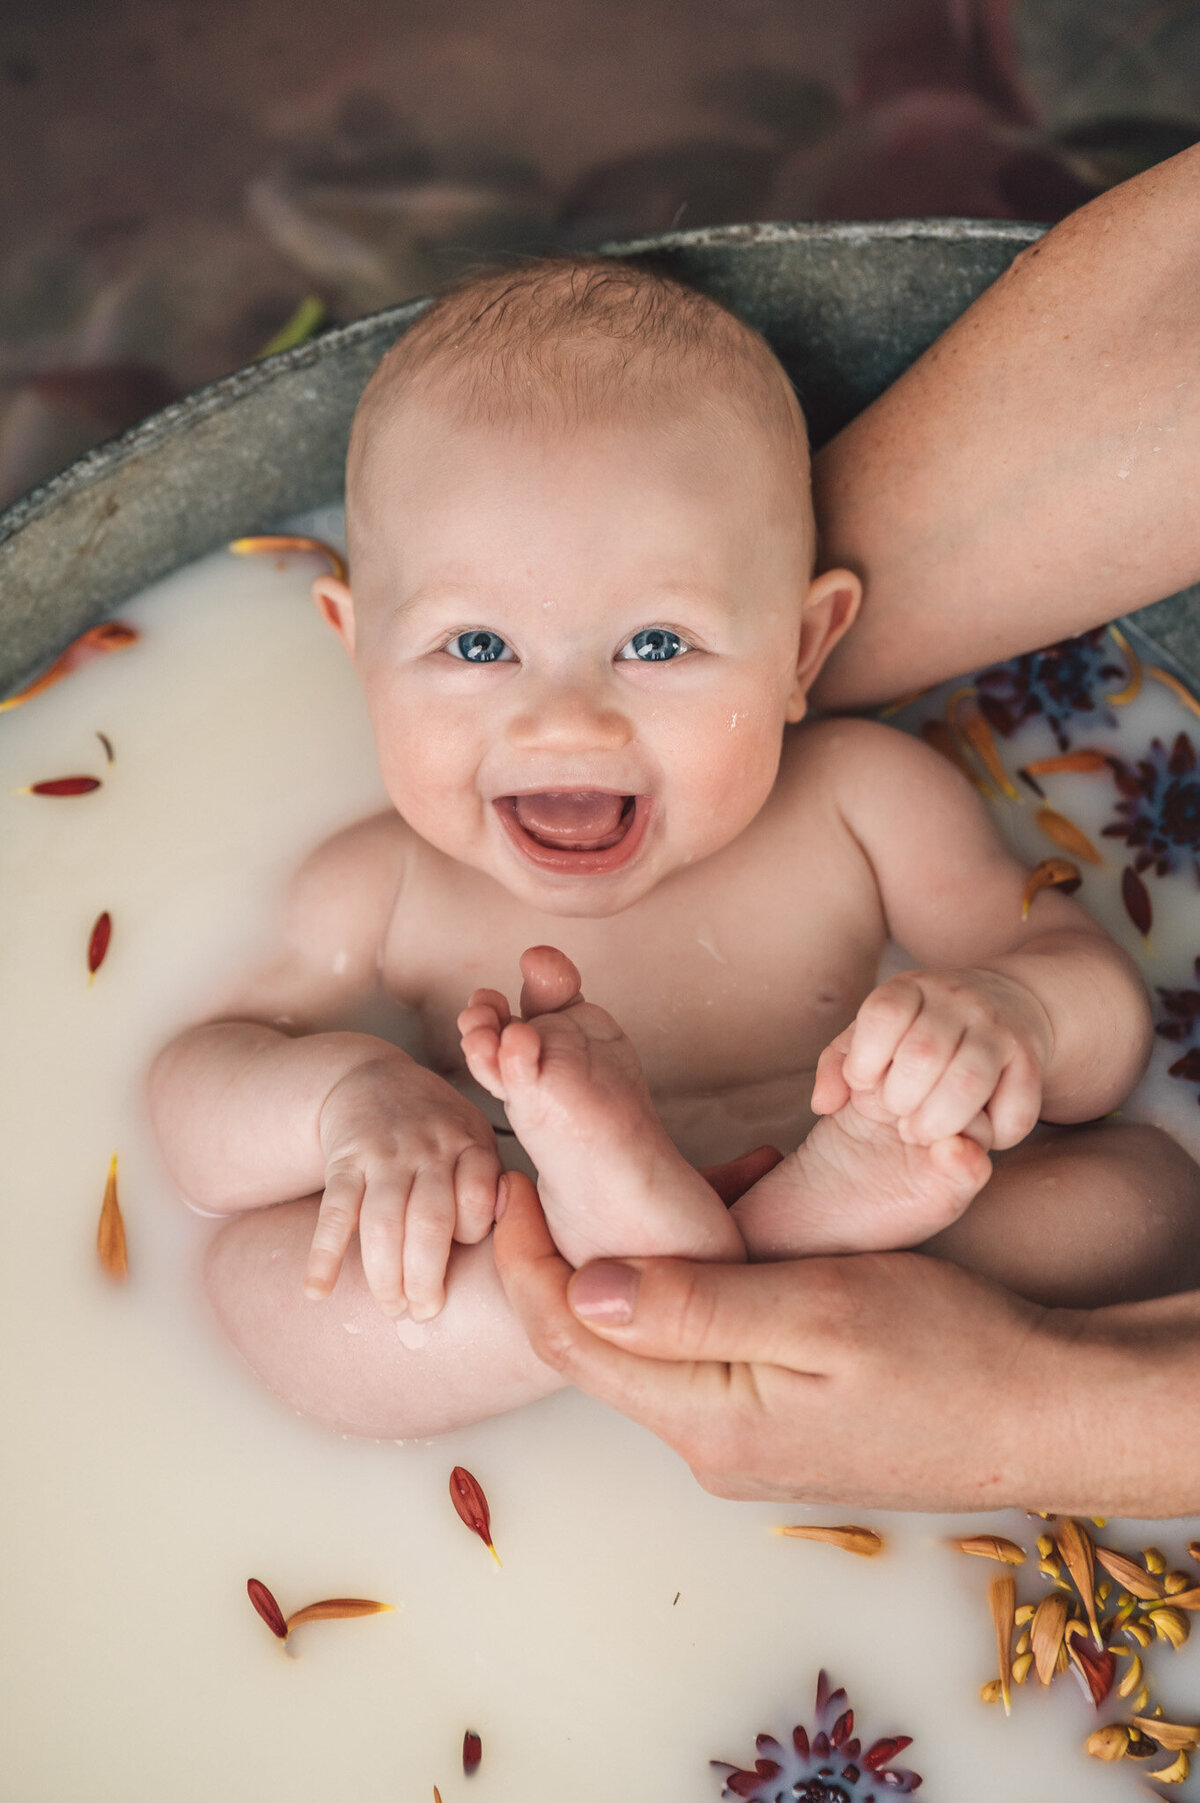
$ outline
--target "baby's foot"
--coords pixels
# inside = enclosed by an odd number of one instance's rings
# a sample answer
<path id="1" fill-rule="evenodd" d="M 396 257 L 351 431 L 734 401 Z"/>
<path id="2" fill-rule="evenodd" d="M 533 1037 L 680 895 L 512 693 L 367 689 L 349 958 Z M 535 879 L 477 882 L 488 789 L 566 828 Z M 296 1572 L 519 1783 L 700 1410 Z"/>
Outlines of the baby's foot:
<path id="1" fill-rule="evenodd" d="M 959 1135 L 922 1147 L 901 1141 L 894 1120 L 870 1094 L 854 1092 L 837 1112 L 820 1117 L 806 1141 L 749 1190 L 732 1210 L 752 1257 L 763 1260 L 917 1246 L 958 1218 L 991 1176 L 991 1163 L 983 1149 L 973 1140 Z"/>
<path id="2" fill-rule="evenodd" d="M 553 1237 L 565 1257 L 576 1266 L 598 1256 L 675 1256 L 720 1260 L 744 1258 L 742 1239 L 717 1195 L 672 1143 L 658 1119 L 633 1046 L 609 1014 L 581 998 L 579 973 L 560 951 L 545 946 L 530 949 L 521 958 L 523 1020 L 513 1020 L 505 998 L 496 991 L 476 990 L 458 1021 L 466 1063 L 475 1079 L 505 1103 L 510 1125 L 537 1167 L 539 1193 Z"/>

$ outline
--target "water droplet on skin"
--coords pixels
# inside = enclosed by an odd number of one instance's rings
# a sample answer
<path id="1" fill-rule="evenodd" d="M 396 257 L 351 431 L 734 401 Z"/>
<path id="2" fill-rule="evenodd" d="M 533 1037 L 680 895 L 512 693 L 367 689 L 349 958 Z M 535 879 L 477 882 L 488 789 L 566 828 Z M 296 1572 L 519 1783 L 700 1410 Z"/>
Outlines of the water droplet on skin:
<path id="1" fill-rule="evenodd" d="M 358 1334 L 361 1330 L 360 1325 L 356 1322 L 348 1320 L 343 1322 L 342 1325 L 345 1331 L 350 1334 Z"/>
<path id="2" fill-rule="evenodd" d="M 395 1335 L 407 1349 L 414 1351 L 423 1350 L 427 1339 L 427 1329 L 424 1324 L 418 1323 L 406 1316 L 394 1321 Z"/>
<path id="3" fill-rule="evenodd" d="M 1124 479 L 1128 477 L 1130 472 L 1129 468 L 1123 468 L 1118 471 L 1119 478 Z"/>

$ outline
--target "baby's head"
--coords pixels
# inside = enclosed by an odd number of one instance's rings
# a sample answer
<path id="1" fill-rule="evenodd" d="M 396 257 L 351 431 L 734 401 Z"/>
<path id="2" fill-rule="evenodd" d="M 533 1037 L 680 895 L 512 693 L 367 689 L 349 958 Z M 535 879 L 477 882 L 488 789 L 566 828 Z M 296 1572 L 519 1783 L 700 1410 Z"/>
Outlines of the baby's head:
<path id="1" fill-rule="evenodd" d="M 348 647 L 368 700 L 384 780 L 399 812 L 429 842 L 550 914 L 604 916 L 629 906 L 670 875 L 731 843 L 759 813 L 776 778 L 785 725 L 803 718 L 808 687 L 858 607 L 858 581 L 844 570 L 813 577 L 815 543 L 805 425 L 789 381 L 763 339 L 715 302 L 651 271 L 598 259 L 540 263 L 475 279 L 439 299 L 391 349 L 367 385 L 354 422 L 346 476 L 351 586 L 321 578 L 316 599 Z"/>

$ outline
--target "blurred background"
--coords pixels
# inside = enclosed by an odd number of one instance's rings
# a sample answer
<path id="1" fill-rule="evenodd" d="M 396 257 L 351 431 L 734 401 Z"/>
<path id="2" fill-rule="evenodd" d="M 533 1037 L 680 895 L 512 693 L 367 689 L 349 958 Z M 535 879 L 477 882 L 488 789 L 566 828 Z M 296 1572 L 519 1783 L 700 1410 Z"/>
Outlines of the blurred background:
<path id="1" fill-rule="evenodd" d="M 415 295 L 493 257 L 737 221 L 958 215 L 1054 221 L 1100 191 L 1200 139 L 1200 3 L 1196 0 L 336 0 L 7 0 L 0 15 L 0 506 L 81 452 L 194 387 L 316 330 Z"/>

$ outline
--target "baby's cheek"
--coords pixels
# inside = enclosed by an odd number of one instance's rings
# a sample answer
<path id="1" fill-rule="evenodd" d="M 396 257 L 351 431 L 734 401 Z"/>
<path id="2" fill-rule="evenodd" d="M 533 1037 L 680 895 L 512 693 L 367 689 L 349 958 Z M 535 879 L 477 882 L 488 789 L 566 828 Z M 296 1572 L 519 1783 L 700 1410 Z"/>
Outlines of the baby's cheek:
<path id="1" fill-rule="evenodd" d="M 781 728 L 733 707 L 707 730 L 701 743 L 694 742 L 685 763 L 689 811 L 701 831 L 712 840 L 713 846 L 727 843 L 749 825 L 769 797 L 777 775 L 782 739 Z"/>

